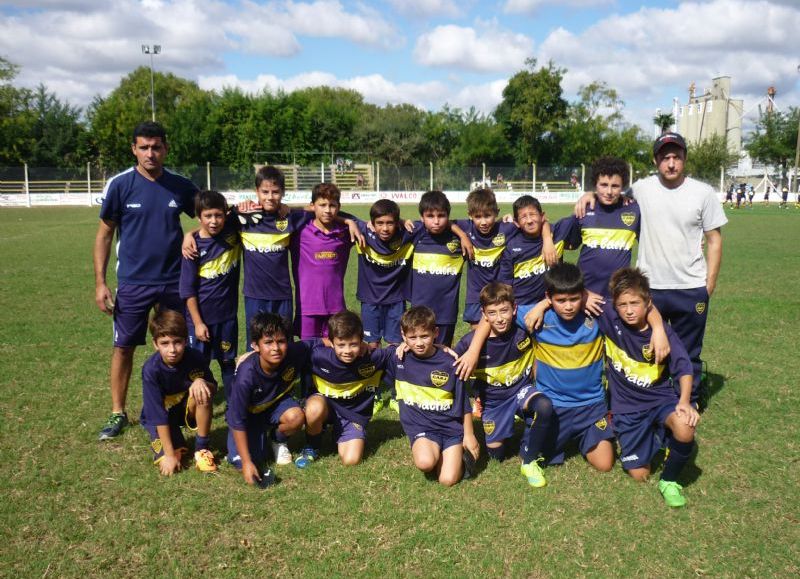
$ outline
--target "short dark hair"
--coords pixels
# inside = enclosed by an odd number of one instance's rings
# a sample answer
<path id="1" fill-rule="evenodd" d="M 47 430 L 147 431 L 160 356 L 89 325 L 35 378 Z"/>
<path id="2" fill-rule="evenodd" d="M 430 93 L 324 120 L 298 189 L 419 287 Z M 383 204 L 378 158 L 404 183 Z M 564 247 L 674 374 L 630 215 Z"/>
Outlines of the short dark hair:
<path id="1" fill-rule="evenodd" d="M 604 156 L 595 160 L 591 168 L 592 182 L 595 187 L 601 175 L 609 176 L 618 175 L 622 178 L 622 187 L 623 191 L 628 188 L 630 181 L 629 165 L 626 161 L 618 157 Z"/>
<path id="2" fill-rule="evenodd" d="M 389 215 L 399 222 L 400 218 L 400 209 L 397 203 L 389 199 L 380 199 L 373 204 L 370 209 L 370 219 L 373 223 L 378 218 Z"/>
<path id="3" fill-rule="evenodd" d="M 432 331 L 436 330 L 436 319 L 435 314 L 432 309 L 426 306 L 413 306 L 405 311 L 401 318 L 400 323 L 401 329 L 404 334 L 416 328 L 421 328 L 425 330 Z"/>
<path id="4" fill-rule="evenodd" d="M 228 208 L 226 198 L 220 192 L 212 190 L 200 190 L 195 197 L 195 215 L 199 218 L 202 211 L 210 209 L 218 209 L 225 213 L 227 212 Z"/>
<path id="5" fill-rule="evenodd" d="M 451 207 L 449 200 L 443 192 L 438 190 L 431 190 L 423 194 L 418 205 L 419 214 L 422 215 L 427 211 L 434 210 L 440 210 L 445 211 L 448 216 L 450 215 Z"/>
<path id="6" fill-rule="evenodd" d="M 320 198 L 336 202 L 339 206 L 341 194 L 337 186 L 331 183 L 323 182 L 323 183 L 316 184 L 312 190 L 311 204 Z"/>
<path id="7" fill-rule="evenodd" d="M 259 312 L 250 320 L 250 338 L 252 342 L 257 342 L 264 337 L 271 336 L 275 336 L 282 333 L 287 339 L 291 339 L 292 333 L 290 322 L 285 318 L 275 313 L 269 312 Z"/>
<path id="8" fill-rule="evenodd" d="M 154 313 L 149 322 L 149 330 L 154 341 L 166 336 L 176 336 L 184 339 L 188 339 L 188 330 L 185 318 L 180 312 L 164 308 L 166 309 L 160 309 Z"/>
<path id="9" fill-rule="evenodd" d="M 566 262 L 562 262 L 555 265 L 545 272 L 543 280 L 544 282 L 546 293 L 551 297 L 556 294 L 567 294 L 582 293 L 585 287 L 583 275 L 581 271 L 576 265 Z"/>
<path id="10" fill-rule="evenodd" d="M 626 267 L 618 270 L 612 275 L 609 284 L 609 289 L 614 303 L 623 292 L 630 291 L 636 293 L 648 303 L 651 299 L 651 295 L 648 277 L 640 269 L 632 267 Z"/>
<path id="11" fill-rule="evenodd" d="M 356 336 L 360 339 L 364 338 L 363 327 L 361 320 L 357 314 L 348 310 L 343 310 L 329 317 L 328 324 L 328 336 L 332 341 L 334 338 L 343 339 Z"/>
<path id="12" fill-rule="evenodd" d="M 167 141 L 166 133 L 164 129 L 160 124 L 153 121 L 146 121 L 137 125 L 134 129 L 132 139 L 132 143 L 135 144 L 138 137 L 151 138 L 160 138 L 165 145 Z"/>
<path id="13" fill-rule="evenodd" d="M 530 195 L 521 195 L 513 204 L 513 214 L 515 221 L 518 217 L 518 212 L 524 208 L 532 207 L 538 211 L 539 213 L 543 213 L 542 206 L 538 199 Z"/>
<path id="14" fill-rule="evenodd" d="M 515 297 L 512 286 L 501 282 L 493 281 L 484 286 L 479 295 L 479 301 L 482 308 L 506 302 L 515 303 Z"/>
<path id="15" fill-rule="evenodd" d="M 499 215 L 499 208 L 497 204 L 496 196 L 492 190 L 488 188 L 479 188 L 470 192 L 466 199 L 468 215 L 473 215 L 478 213 L 487 211 Z"/>
<path id="16" fill-rule="evenodd" d="M 266 165 L 259 168 L 255 176 L 255 186 L 257 190 L 264 181 L 270 181 L 276 184 L 282 193 L 285 192 L 285 178 L 283 172 L 275 166 Z"/>

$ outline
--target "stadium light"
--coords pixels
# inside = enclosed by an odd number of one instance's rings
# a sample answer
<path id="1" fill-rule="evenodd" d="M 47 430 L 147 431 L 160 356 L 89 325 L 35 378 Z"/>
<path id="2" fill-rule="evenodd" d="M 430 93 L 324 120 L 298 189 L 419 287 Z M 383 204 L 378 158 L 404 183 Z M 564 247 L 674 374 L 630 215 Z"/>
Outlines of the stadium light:
<path id="1" fill-rule="evenodd" d="M 154 69 L 153 56 L 161 53 L 161 45 L 154 45 L 152 46 L 144 44 L 141 45 L 142 53 L 150 56 L 151 96 L 151 102 L 152 120 L 154 123 L 156 119 L 155 112 L 154 87 Z"/>
<path id="2" fill-rule="evenodd" d="M 800 183 L 800 176 L 798 173 L 798 165 L 800 165 L 800 115 L 798 115 L 798 135 L 796 145 L 796 153 L 794 167 L 794 187 L 795 191 L 800 191 L 800 186 L 797 185 Z M 797 67 L 797 72 L 800 73 L 800 64 Z M 790 190 L 792 188 L 790 184 Z"/>

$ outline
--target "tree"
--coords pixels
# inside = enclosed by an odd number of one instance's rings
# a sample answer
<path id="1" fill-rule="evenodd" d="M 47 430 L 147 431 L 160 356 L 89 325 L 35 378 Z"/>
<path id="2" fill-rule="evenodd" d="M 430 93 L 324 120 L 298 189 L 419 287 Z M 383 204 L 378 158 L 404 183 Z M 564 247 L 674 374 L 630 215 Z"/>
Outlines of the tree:
<path id="1" fill-rule="evenodd" d="M 660 128 L 661 134 L 669 131 L 671 127 L 675 124 L 674 116 L 670 113 L 659 113 L 653 117 L 653 121 L 655 125 Z"/>
<path id="2" fill-rule="evenodd" d="M 14 87 L 12 83 L 18 72 L 18 67 L 0 56 L 0 165 L 20 165 L 28 160 L 34 141 L 31 135 L 31 127 L 33 119 L 29 109 L 31 95 L 30 90 Z"/>
<path id="3" fill-rule="evenodd" d="M 503 99 L 494 112 L 495 119 L 503 128 L 504 133 L 513 151 L 517 163 L 524 164 L 534 161 L 544 164 L 552 161 L 556 155 L 554 144 L 555 136 L 566 116 L 567 103 L 562 97 L 561 81 L 565 70 L 557 67 L 550 61 L 547 66 L 536 69 L 536 60 L 532 58 L 526 61 L 527 69 L 519 72 L 512 77 L 503 91 Z"/>
<path id="4" fill-rule="evenodd" d="M 80 119 L 81 109 L 62 102 L 54 93 L 49 92 L 41 83 L 31 95 L 30 108 L 32 115 L 32 133 L 33 141 L 29 157 L 27 161 L 30 165 L 42 167 L 59 167 L 70 168 L 83 165 L 90 157 L 88 137 L 85 127 Z"/>
<path id="5" fill-rule="evenodd" d="M 721 167 L 727 168 L 736 163 L 738 158 L 736 154 L 731 152 L 728 148 L 726 138 L 721 135 L 714 135 L 696 144 L 690 144 L 687 151 L 686 168 L 687 173 L 700 180 L 711 182 L 718 182 Z"/>
<path id="6" fill-rule="evenodd" d="M 622 124 L 622 111 L 624 104 L 614 89 L 609 88 L 605 83 L 596 81 L 580 88 L 577 101 L 569 104 L 566 117 L 557 134 L 559 148 L 558 163 L 563 166 L 574 166 L 581 163 L 588 164 L 598 157 L 617 153 L 613 148 L 616 143 L 615 135 Z"/>
<path id="7" fill-rule="evenodd" d="M 787 112 L 771 112 L 762 116 L 756 126 L 755 131 L 751 133 L 750 143 L 745 147 L 752 157 L 767 164 L 781 168 L 781 175 L 785 179 L 787 175 L 789 163 L 794 161 L 798 134 L 798 120 L 800 120 L 800 108 L 792 108 Z"/>

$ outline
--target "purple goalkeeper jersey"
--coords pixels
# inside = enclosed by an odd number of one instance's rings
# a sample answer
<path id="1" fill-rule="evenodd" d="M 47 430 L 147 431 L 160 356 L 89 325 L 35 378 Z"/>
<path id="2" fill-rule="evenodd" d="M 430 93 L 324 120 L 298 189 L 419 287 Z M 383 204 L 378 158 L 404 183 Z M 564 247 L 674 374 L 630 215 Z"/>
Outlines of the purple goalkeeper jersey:
<path id="1" fill-rule="evenodd" d="M 668 324 L 664 325 L 669 342 L 671 351 L 667 361 L 660 364 L 655 363 L 653 353 L 649 346 L 652 335 L 650 328 L 640 332 L 626 325 L 620 318 L 610 301 L 603 306 L 603 313 L 598 319 L 599 328 L 604 335 L 606 370 L 611 411 L 617 414 L 637 412 L 660 406 L 666 403 L 678 401 L 677 381 L 681 376 L 693 374 L 691 362 L 683 344 Z M 675 383 L 670 381 L 670 376 Z"/>
<path id="2" fill-rule="evenodd" d="M 352 244 L 347 226 L 334 224 L 328 233 L 321 230 L 312 221 L 307 224 L 291 242 L 292 264 L 296 288 L 295 310 L 298 315 L 327 315 L 337 313 L 346 308 L 343 293 L 343 284 Z"/>
<path id="3" fill-rule="evenodd" d="M 169 424 L 168 414 L 170 409 L 184 402 L 188 397 L 189 388 L 194 380 L 201 378 L 210 383 L 217 384 L 209 368 L 209 364 L 199 351 L 187 347 L 181 360 L 174 367 L 166 364 L 159 353 L 155 353 L 146 360 L 142 368 L 143 404 L 139 422 L 144 426 L 164 426 Z"/>
<path id="4" fill-rule="evenodd" d="M 489 283 L 498 279 L 501 256 L 508 240 L 519 232 L 518 227 L 513 223 L 496 222 L 487 235 L 482 235 L 471 219 L 460 219 L 455 222 L 468 236 L 474 247 L 474 259 L 468 262 L 467 273 L 466 304 L 479 304 L 479 293 Z"/>
<path id="5" fill-rule="evenodd" d="M 203 321 L 207 325 L 220 323 L 236 318 L 238 311 L 238 293 L 240 262 L 242 250 L 235 218 L 228 218 L 222 231 L 215 236 L 207 238 L 201 237 L 198 231 L 193 234 L 199 256 L 193 260 L 182 258 L 179 292 L 182 299 L 196 297 Z M 187 308 L 187 321 L 192 321 Z"/>
<path id="6" fill-rule="evenodd" d="M 411 305 L 416 306 L 427 306 L 435 312 L 437 324 L 457 324 L 460 282 L 464 259 L 459 238 L 448 229 L 441 234 L 431 235 L 419 221 L 415 226 L 414 253 L 411 274 Z"/>
<path id="7" fill-rule="evenodd" d="M 413 242 L 415 236 L 402 229 L 398 230 L 392 238 L 384 243 L 375 232 L 368 229 L 365 222 L 359 221 L 359 228 L 365 237 L 366 245 L 364 249 L 356 245 L 358 256 L 358 274 L 357 297 L 359 301 L 369 304 L 392 304 L 408 299 L 408 279 L 414 247 Z"/>

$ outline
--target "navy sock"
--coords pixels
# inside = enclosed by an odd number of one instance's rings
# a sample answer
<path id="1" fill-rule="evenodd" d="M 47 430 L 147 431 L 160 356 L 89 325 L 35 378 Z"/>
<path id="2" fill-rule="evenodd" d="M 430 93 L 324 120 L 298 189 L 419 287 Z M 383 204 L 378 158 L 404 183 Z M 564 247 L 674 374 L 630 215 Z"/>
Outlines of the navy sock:
<path id="1" fill-rule="evenodd" d="M 668 445 L 669 453 L 665 462 L 661 478 L 663 480 L 672 482 L 676 481 L 679 474 L 689 459 L 694 446 L 694 441 L 688 442 L 680 442 L 670 438 Z"/>
<path id="2" fill-rule="evenodd" d="M 542 394 L 536 394 L 529 402 L 527 407 L 524 412 L 525 417 L 531 419 L 531 425 L 524 434 L 521 446 L 520 453 L 523 464 L 527 464 L 537 459 L 542 450 L 544 441 L 549 429 L 553 410 L 552 404 L 549 398 Z"/>
<path id="3" fill-rule="evenodd" d="M 322 431 L 319 434 L 313 435 L 306 433 L 307 445 L 314 449 L 318 451 L 320 449 L 322 440 Z"/>
<path id="4" fill-rule="evenodd" d="M 502 461 L 505 459 L 505 445 L 500 446 L 495 448 L 491 447 L 487 447 L 487 453 L 489 458 L 493 460 Z"/>
<path id="5" fill-rule="evenodd" d="M 281 432 L 280 432 L 278 428 L 275 428 L 272 432 L 272 436 L 271 434 L 272 439 L 276 442 L 285 444 L 288 440 L 287 436 Z"/>
<path id="6" fill-rule="evenodd" d="M 209 445 L 209 436 L 202 436 L 198 434 L 195 438 L 195 450 L 197 451 L 205 449 L 208 449 Z"/>
<path id="7" fill-rule="evenodd" d="M 221 363 L 221 372 L 225 398 L 226 402 L 230 399 L 229 398 L 235 374 L 235 363 L 232 361 L 226 361 Z"/>

